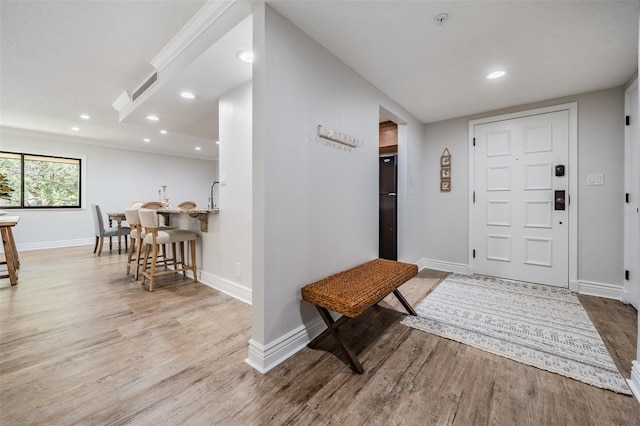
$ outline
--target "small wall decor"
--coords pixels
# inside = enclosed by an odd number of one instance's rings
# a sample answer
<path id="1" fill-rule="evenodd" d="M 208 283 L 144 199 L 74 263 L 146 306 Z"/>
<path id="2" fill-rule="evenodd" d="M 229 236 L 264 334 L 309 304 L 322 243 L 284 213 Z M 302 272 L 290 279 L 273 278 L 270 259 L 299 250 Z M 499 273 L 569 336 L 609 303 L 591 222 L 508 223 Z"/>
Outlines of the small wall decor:
<path id="1" fill-rule="evenodd" d="M 343 133 L 318 124 L 317 129 L 318 142 L 323 139 L 323 144 L 331 146 L 340 149 L 350 151 L 363 145 L 363 141 Z"/>
<path id="2" fill-rule="evenodd" d="M 451 154 L 446 147 L 443 153 L 440 158 L 440 192 L 451 192 Z"/>

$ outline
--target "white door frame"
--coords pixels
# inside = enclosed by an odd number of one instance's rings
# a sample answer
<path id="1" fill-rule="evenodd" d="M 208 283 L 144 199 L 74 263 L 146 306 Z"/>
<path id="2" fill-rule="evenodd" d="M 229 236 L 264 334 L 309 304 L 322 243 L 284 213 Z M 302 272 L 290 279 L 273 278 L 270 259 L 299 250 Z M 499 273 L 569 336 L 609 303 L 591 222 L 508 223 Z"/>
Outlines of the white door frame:
<path id="1" fill-rule="evenodd" d="M 624 192 L 629 194 L 632 198 L 638 196 L 638 193 L 631 193 L 632 182 L 638 179 L 638 173 L 640 173 L 637 169 L 640 162 L 640 146 L 636 146 L 635 152 L 638 157 L 632 158 L 631 143 L 638 144 L 638 141 L 632 141 L 630 126 L 625 126 L 624 187 Z M 637 272 L 637 267 L 633 270 L 631 270 L 637 259 L 632 259 L 634 239 L 636 245 L 640 235 L 631 235 L 631 220 L 639 220 L 630 209 L 630 205 L 625 203 L 624 210 L 624 269 L 630 270 L 633 277 Z M 625 90 L 625 116 L 631 115 L 631 102 L 638 102 L 638 99 L 633 99 L 630 95 L 633 91 L 638 89 L 638 78 Z M 634 307 L 639 308 L 640 300 L 629 300 L 630 291 L 630 287 L 633 281 L 637 282 L 637 278 L 630 281 L 623 278 L 622 302 L 627 303 L 632 303 Z M 638 118 L 631 116 L 630 119 L 632 123 Z"/>
<path id="2" fill-rule="evenodd" d="M 469 121 L 469 199 L 469 223 L 468 272 L 473 275 L 475 267 L 475 261 L 473 254 L 475 239 L 475 213 L 476 206 L 474 202 L 475 174 L 475 159 L 473 141 L 475 134 L 475 125 L 514 119 L 566 110 L 569 112 L 569 158 L 567 166 L 569 185 L 568 191 L 569 241 L 569 267 L 568 286 L 571 291 L 578 292 L 579 288 L 578 274 L 578 141 L 577 102 L 569 103 L 506 114 Z"/>

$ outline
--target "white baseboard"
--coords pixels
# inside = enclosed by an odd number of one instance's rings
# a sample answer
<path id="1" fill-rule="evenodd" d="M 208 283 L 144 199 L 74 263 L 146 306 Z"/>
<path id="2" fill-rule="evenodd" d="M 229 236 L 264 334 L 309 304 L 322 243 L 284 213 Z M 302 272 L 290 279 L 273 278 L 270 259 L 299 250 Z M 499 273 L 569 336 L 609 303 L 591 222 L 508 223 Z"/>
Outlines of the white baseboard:
<path id="1" fill-rule="evenodd" d="M 210 273 L 202 271 L 200 271 L 200 277 L 199 282 L 224 293 L 250 305 L 252 304 L 252 291 L 251 289 L 228 280 Z"/>
<path id="2" fill-rule="evenodd" d="M 71 240 L 66 240 L 43 242 L 33 243 L 15 244 L 18 252 L 24 251 L 45 249 L 69 247 L 79 246 L 90 245 L 92 249 L 95 244 L 95 237 L 90 238 Z M 104 253 L 105 247 L 108 251 L 108 241 L 105 241 L 105 246 L 102 248 Z M 4 253 L 2 245 L 0 246 L 0 253 Z M 117 240 L 114 247 L 117 251 Z"/>
<path id="3" fill-rule="evenodd" d="M 633 393 L 636 399 L 640 402 L 640 363 L 635 359 L 632 363 L 631 377 L 627 381 L 627 382 Z"/>
<path id="4" fill-rule="evenodd" d="M 452 272 L 462 274 L 470 274 L 469 265 L 456 263 L 437 260 L 423 258 L 417 263 L 419 270 L 426 269 L 424 268 L 430 269 L 448 272 Z"/>
<path id="5" fill-rule="evenodd" d="M 265 345 L 259 343 L 252 339 L 249 342 L 248 357 L 245 362 L 262 374 L 266 373 L 305 347 L 311 340 L 325 329 L 326 325 L 321 320 L 316 320 L 310 324 L 302 325 L 289 333 Z"/>
<path id="6" fill-rule="evenodd" d="M 581 294 L 600 297 L 618 300 L 622 300 L 622 295 L 623 289 L 622 285 L 618 285 L 612 284 L 595 282 L 579 280 L 577 292 Z"/>

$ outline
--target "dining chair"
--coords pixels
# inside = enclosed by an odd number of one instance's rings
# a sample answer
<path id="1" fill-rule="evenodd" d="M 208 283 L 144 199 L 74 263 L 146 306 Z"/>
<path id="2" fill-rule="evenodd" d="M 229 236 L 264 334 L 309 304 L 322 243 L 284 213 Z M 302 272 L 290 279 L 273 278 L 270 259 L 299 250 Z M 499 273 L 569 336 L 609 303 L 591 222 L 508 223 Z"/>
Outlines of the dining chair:
<path id="1" fill-rule="evenodd" d="M 109 237 L 110 242 L 113 237 L 118 237 L 118 227 L 111 227 L 105 228 L 101 210 L 98 204 L 93 203 L 91 204 L 94 222 L 96 240 L 93 252 L 100 256 L 102 251 L 105 237 Z M 120 235 L 125 237 L 125 250 L 127 249 L 128 241 L 128 236 L 130 233 L 130 227 L 121 227 L 120 231 Z M 110 251 L 112 246 L 111 244 L 110 244 Z"/>
<path id="2" fill-rule="evenodd" d="M 197 206 L 197 205 L 195 202 L 191 201 L 185 201 L 179 204 L 178 203 L 178 208 L 180 208 L 182 210 L 195 210 Z"/>
<path id="3" fill-rule="evenodd" d="M 142 280 L 141 284 L 145 285 L 145 279 L 149 278 L 149 291 L 152 292 L 154 288 L 155 278 L 160 275 L 182 272 L 186 278 L 186 271 L 191 271 L 194 282 L 197 282 L 196 247 L 196 240 L 197 236 L 195 232 L 179 229 L 163 229 L 158 226 L 158 212 L 154 209 L 139 209 L 138 213 L 141 225 L 145 230 L 145 236 L 143 240 L 144 250 L 143 261 L 141 265 Z M 160 248 L 161 244 L 171 244 L 172 248 L 172 259 L 173 269 L 158 271 L 158 264 Z M 186 258 L 185 242 L 189 242 L 189 249 L 191 260 L 189 265 Z M 179 250 L 177 250 L 177 244 L 179 244 Z"/>

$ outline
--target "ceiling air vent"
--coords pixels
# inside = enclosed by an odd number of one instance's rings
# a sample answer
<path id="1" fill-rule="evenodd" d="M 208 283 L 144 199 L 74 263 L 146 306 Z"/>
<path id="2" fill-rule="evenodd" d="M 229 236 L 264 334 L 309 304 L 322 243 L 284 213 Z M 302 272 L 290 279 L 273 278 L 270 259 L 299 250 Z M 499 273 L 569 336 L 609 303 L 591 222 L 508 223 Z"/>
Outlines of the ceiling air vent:
<path id="1" fill-rule="evenodd" d="M 154 72 L 148 79 L 133 92 L 132 97 L 132 101 L 135 102 L 138 97 L 139 97 L 154 84 L 157 82 L 158 78 L 158 73 Z"/>

